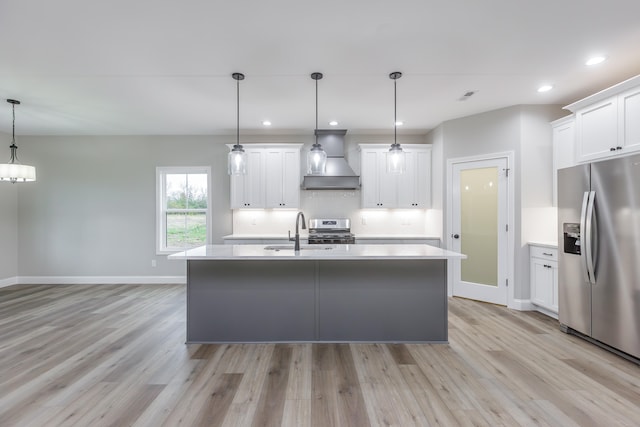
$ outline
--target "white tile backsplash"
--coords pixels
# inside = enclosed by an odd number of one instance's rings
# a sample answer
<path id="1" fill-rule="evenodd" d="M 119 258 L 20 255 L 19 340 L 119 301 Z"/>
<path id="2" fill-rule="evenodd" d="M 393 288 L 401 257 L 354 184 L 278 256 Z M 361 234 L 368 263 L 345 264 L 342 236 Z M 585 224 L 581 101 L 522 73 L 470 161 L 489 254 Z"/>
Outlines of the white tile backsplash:
<path id="1" fill-rule="evenodd" d="M 301 210 L 307 219 L 331 217 L 344 218 L 351 218 L 352 232 L 357 235 L 427 235 L 436 237 L 440 235 L 439 222 L 441 216 L 436 211 L 417 209 L 360 209 L 360 190 L 302 190 L 301 195 Z M 267 209 L 243 210 L 245 209 L 234 210 L 233 217 L 233 234 L 268 235 L 280 234 L 286 235 L 288 230 L 295 231 L 295 220 L 298 210 Z"/>

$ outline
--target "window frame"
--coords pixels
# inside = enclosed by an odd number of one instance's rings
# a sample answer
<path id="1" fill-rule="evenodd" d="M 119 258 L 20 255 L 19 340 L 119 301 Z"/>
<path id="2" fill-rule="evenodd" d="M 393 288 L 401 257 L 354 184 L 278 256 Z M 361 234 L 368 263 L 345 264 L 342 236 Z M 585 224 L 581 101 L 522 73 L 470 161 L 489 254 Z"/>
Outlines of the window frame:
<path id="1" fill-rule="evenodd" d="M 212 192 L 211 177 L 211 168 L 208 166 L 168 166 L 164 167 L 156 167 L 156 255 L 165 255 L 189 249 L 190 248 L 167 247 L 166 240 L 166 213 L 171 212 L 200 212 L 205 211 L 206 221 L 206 240 L 204 244 L 211 244 L 211 217 Z M 206 174 L 207 190 L 207 209 L 165 209 L 166 203 L 166 174 Z"/>

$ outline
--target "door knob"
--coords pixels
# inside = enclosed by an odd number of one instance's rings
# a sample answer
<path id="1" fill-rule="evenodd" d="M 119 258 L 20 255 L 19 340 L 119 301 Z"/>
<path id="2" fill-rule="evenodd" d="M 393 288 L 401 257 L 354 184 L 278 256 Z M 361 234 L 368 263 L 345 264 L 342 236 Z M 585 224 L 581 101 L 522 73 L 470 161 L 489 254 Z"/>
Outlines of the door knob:
<path id="1" fill-rule="evenodd" d="M 459 239 L 460 235 L 459 237 L 459 234 L 452 234 L 452 237 L 455 239 Z"/>

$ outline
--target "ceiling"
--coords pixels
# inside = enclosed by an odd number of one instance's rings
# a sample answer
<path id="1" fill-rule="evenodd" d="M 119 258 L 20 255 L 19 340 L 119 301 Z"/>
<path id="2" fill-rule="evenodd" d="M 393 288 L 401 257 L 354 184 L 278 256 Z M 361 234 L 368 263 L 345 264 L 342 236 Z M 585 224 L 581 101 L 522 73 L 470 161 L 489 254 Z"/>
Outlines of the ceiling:
<path id="1" fill-rule="evenodd" d="M 247 76 L 240 84 L 240 128 L 247 133 L 309 133 L 315 126 L 315 83 L 309 76 L 314 71 L 325 73 L 318 83 L 320 129 L 333 119 L 351 132 L 393 133 L 393 83 L 388 73 L 401 70 L 403 77 L 397 81 L 397 118 L 405 122 L 398 133 L 423 134 L 444 121 L 517 104 L 566 104 L 640 73 L 640 2 L 636 0 L 548 0 L 528 1 L 506 0 L 320 0 L 232 0 L 112 0 L 108 1 L 66 0 L 0 1 L 0 98 L 16 98 L 23 103 L 16 108 L 16 135 L 186 135 L 235 134 L 236 122 L 236 84 L 230 73 L 241 72 Z M 11 105 L 2 103 L 0 111 L 0 132 L 11 133 Z M 594 54 L 607 55 L 607 62 L 588 68 L 583 62 Z M 535 91 L 544 82 L 555 87 L 545 94 Z M 466 91 L 477 91 L 468 101 L 459 100 Z M 266 118 L 273 123 L 269 129 L 260 124 Z"/>

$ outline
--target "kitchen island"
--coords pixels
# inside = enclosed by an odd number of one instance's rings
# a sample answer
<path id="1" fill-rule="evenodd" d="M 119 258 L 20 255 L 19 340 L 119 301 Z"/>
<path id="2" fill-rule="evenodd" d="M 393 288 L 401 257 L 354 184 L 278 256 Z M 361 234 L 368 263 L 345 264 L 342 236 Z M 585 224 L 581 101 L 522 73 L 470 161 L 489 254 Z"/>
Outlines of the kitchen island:
<path id="1" fill-rule="evenodd" d="M 303 245 L 302 250 L 296 253 L 291 245 L 208 245 L 170 255 L 169 259 L 187 261 L 187 343 L 238 342 L 447 342 L 447 263 L 449 259 L 465 258 L 464 255 L 423 244 L 366 245 Z"/>

